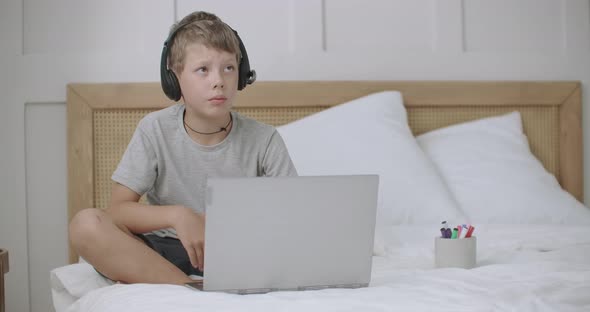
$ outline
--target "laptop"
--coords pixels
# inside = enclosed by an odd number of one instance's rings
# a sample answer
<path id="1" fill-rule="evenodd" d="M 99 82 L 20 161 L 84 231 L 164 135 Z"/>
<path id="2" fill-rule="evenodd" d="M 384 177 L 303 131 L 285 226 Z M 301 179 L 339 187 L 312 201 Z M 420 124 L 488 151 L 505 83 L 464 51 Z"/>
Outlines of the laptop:
<path id="1" fill-rule="evenodd" d="M 227 292 L 240 294 L 261 293 L 282 290 L 304 290 L 330 288 L 355 288 L 368 286 L 370 281 L 379 179 L 378 175 L 348 175 L 340 176 L 273 177 L 237 178 L 209 178 L 207 187 L 204 271 L 202 290 Z"/>

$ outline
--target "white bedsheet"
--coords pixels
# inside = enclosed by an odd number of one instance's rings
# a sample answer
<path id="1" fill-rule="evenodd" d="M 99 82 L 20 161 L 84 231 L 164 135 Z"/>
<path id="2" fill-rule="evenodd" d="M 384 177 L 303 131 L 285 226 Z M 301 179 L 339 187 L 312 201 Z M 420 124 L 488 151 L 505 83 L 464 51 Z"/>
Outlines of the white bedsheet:
<path id="1" fill-rule="evenodd" d="M 576 227 L 545 225 L 534 226 L 476 225 L 477 247 L 477 267 L 471 270 L 457 269 L 433 269 L 434 238 L 439 229 L 420 226 L 405 226 L 382 229 L 378 234 L 380 245 L 374 258 L 371 284 L 368 288 L 354 289 L 330 289 L 314 291 L 286 292 L 276 292 L 260 295 L 237 295 L 193 291 L 181 286 L 140 284 L 130 285 L 104 285 L 93 279 L 97 276 L 87 264 L 84 272 L 75 265 L 58 268 L 52 272 L 52 285 L 57 311 L 278 311 L 471 311 L 590 311 L 590 227 Z M 71 297 L 69 301 L 59 300 L 58 288 L 63 295 L 66 291 Z M 81 276 L 91 280 L 91 284 L 74 281 Z"/>

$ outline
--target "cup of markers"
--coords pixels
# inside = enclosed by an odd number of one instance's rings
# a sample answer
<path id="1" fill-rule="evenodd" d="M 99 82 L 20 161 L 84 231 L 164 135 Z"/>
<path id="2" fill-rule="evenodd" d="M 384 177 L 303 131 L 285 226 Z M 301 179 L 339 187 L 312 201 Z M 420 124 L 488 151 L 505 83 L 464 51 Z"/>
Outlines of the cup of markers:
<path id="1" fill-rule="evenodd" d="M 442 235 L 435 237 L 435 267 L 440 268 L 450 267 L 470 269 L 476 266 L 476 238 L 473 234 L 475 227 L 469 224 L 461 224 L 451 228 L 446 221 L 443 221 L 440 231 Z"/>

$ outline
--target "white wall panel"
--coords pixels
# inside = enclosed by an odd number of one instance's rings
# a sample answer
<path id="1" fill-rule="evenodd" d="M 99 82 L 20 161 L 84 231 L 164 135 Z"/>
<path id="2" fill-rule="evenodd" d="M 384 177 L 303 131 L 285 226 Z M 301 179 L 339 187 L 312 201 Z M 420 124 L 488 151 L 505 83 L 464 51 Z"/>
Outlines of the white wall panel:
<path id="1" fill-rule="evenodd" d="M 377 49 L 392 53 L 399 51 L 417 51 L 426 52 L 431 51 L 433 46 L 434 7 L 434 0 L 416 0 L 412 1 L 400 0 L 374 0 L 369 2 L 362 0 L 325 0 L 326 29 L 327 51 L 331 52 L 348 51 L 355 54 L 368 52 Z"/>
<path id="2" fill-rule="evenodd" d="M 563 0 L 565 8 L 565 28 L 564 45 L 567 55 L 575 59 L 584 58 L 588 59 L 590 54 L 590 1 L 586 0 Z"/>
<path id="3" fill-rule="evenodd" d="M 464 0 L 465 38 L 466 50 L 470 52 L 529 52 L 535 54 L 558 54 L 564 52 L 565 28 L 565 0 L 497 0 L 493 1 L 487 0 Z"/>
<path id="4" fill-rule="evenodd" d="M 29 10 L 25 16 L 28 32 L 24 39 L 32 45 L 27 45 L 23 70 L 26 77 L 25 88 L 28 102 L 65 102 L 65 84 L 72 82 L 107 82 L 152 81 L 159 80 L 159 66 L 162 47 L 174 18 L 174 1 L 151 0 L 121 1 L 112 0 L 95 2 L 89 1 L 61 0 L 54 2 L 26 0 L 25 7 Z M 43 19 L 50 19 L 49 25 L 58 20 L 71 20 L 70 15 L 74 15 L 73 20 L 69 22 L 70 26 L 58 23 L 45 29 L 39 25 Z M 43 2 L 41 8 L 37 7 L 35 2 Z M 42 39 L 42 37 L 52 37 L 55 41 Z M 30 38 L 41 38 L 39 42 Z M 51 14 L 42 13 L 47 9 Z M 96 13 L 88 7 L 96 8 Z M 99 18 L 91 14 L 100 14 Z M 84 25 L 74 27 L 80 23 Z"/>
<path id="5" fill-rule="evenodd" d="M 464 29 L 463 10 L 463 0 L 447 0 L 445 1 L 434 1 L 433 6 L 434 13 L 433 34 L 433 45 L 432 50 L 438 54 L 459 53 L 464 52 L 463 29 Z"/>
<path id="6" fill-rule="evenodd" d="M 1 0 L 0 5 L 0 247 L 9 250 L 10 271 L 5 277 L 6 311 L 29 311 L 29 275 L 27 263 L 27 231 L 25 197 L 24 132 L 24 125 L 23 92 L 22 88 L 23 82 L 22 61 L 21 55 L 22 51 L 22 0 Z"/>
<path id="7" fill-rule="evenodd" d="M 301 77 L 309 77 L 309 71 L 320 71 L 317 65 L 319 59 L 325 55 L 326 48 L 325 17 L 324 2 L 320 0 L 290 0 L 291 5 L 290 12 L 290 30 L 288 34 L 289 42 L 289 54 L 277 65 L 270 66 L 261 61 L 258 69 L 261 80 L 268 80 L 268 77 L 275 77 L 276 80 L 286 79 L 301 79 Z"/>
<path id="8" fill-rule="evenodd" d="M 7 56 L 9 55 L 14 56 L 20 55 L 22 51 L 22 43 L 21 38 L 22 22 L 21 5 L 19 0 L 4 0 L 0 2 L 0 55 Z"/>
<path id="9" fill-rule="evenodd" d="M 161 46 L 151 51 L 139 54 L 132 51 L 124 50 L 119 52 L 89 53 L 72 54 L 66 57 L 62 55 L 46 54 L 27 55 L 23 57 L 24 61 L 23 70 L 27 78 L 24 85 L 26 92 L 25 101 L 29 103 L 38 102 L 64 102 L 66 95 L 66 84 L 73 82 L 126 82 L 149 81 L 159 81 Z"/>
<path id="10" fill-rule="evenodd" d="M 320 0 L 288 0 L 289 8 L 288 12 L 289 16 L 289 28 L 288 32 L 284 34 L 289 39 L 289 53 L 292 55 L 296 54 L 313 55 L 326 49 L 325 44 L 324 6 L 324 2 Z"/>
<path id="11" fill-rule="evenodd" d="M 27 263 L 28 256 L 27 243 L 27 231 L 25 193 L 24 134 L 24 110 L 22 104 L 21 86 L 22 82 L 22 74 L 19 70 L 22 66 L 20 58 L 2 56 L 0 60 L 0 118 L 0 247 L 9 250 L 10 272 L 5 276 L 6 290 L 6 311 L 29 311 L 29 273 Z"/>
<path id="12" fill-rule="evenodd" d="M 66 137 L 66 108 L 64 103 L 37 103 L 25 105 L 25 124 L 26 158 L 27 227 L 30 282 L 31 311 L 51 311 L 52 303 L 49 279 L 49 273 L 52 269 L 68 264 L 67 227 L 67 197 L 66 164 L 66 141 L 62 138 Z M 50 207 L 54 211 L 47 211 Z"/>
<path id="13" fill-rule="evenodd" d="M 144 53 L 160 46 L 159 42 L 165 40 L 165 35 L 172 20 L 168 13 L 171 8 L 171 1 L 149 0 L 134 0 L 122 1 L 114 0 L 92 1 L 62 0 L 47 1 L 43 0 L 24 0 L 24 54 L 66 54 L 108 52 L 127 50 L 139 53 Z"/>

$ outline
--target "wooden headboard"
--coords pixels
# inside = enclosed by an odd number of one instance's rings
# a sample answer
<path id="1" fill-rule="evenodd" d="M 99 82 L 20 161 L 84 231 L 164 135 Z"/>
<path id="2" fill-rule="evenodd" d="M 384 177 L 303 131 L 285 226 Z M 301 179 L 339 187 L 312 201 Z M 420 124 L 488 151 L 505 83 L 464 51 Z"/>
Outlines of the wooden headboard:
<path id="1" fill-rule="evenodd" d="M 451 124 L 504 113 L 516 110 L 521 112 L 524 126 L 532 151 L 542 162 L 547 170 L 555 175 L 563 188 L 582 201 L 583 197 L 583 171 L 581 105 L 581 88 L 579 82 L 483 81 L 464 82 L 446 81 L 293 81 L 289 82 L 258 82 L 239 93 L 235 105 L 235 110 L 264 122 L 278 126 L 341 103 L 375 92 L 386 90 L 397 90 L 401 92 L 407 109 L 410 126 L 415 135 Z M 111 185 L 110 177 L 124 151 L 139 120 L 148 112 L 166 107 L 173 103 L 164 96 L 159 83 L 115 83 L 111 84 L 69 84 L 67 89 L 68 175 L 68 215 L 69 221 L 79 210 L 90 207 L 105 208 L 109 201 Z M 77 262 L 77 256 L 70 247 L 70 262 Z"/>

